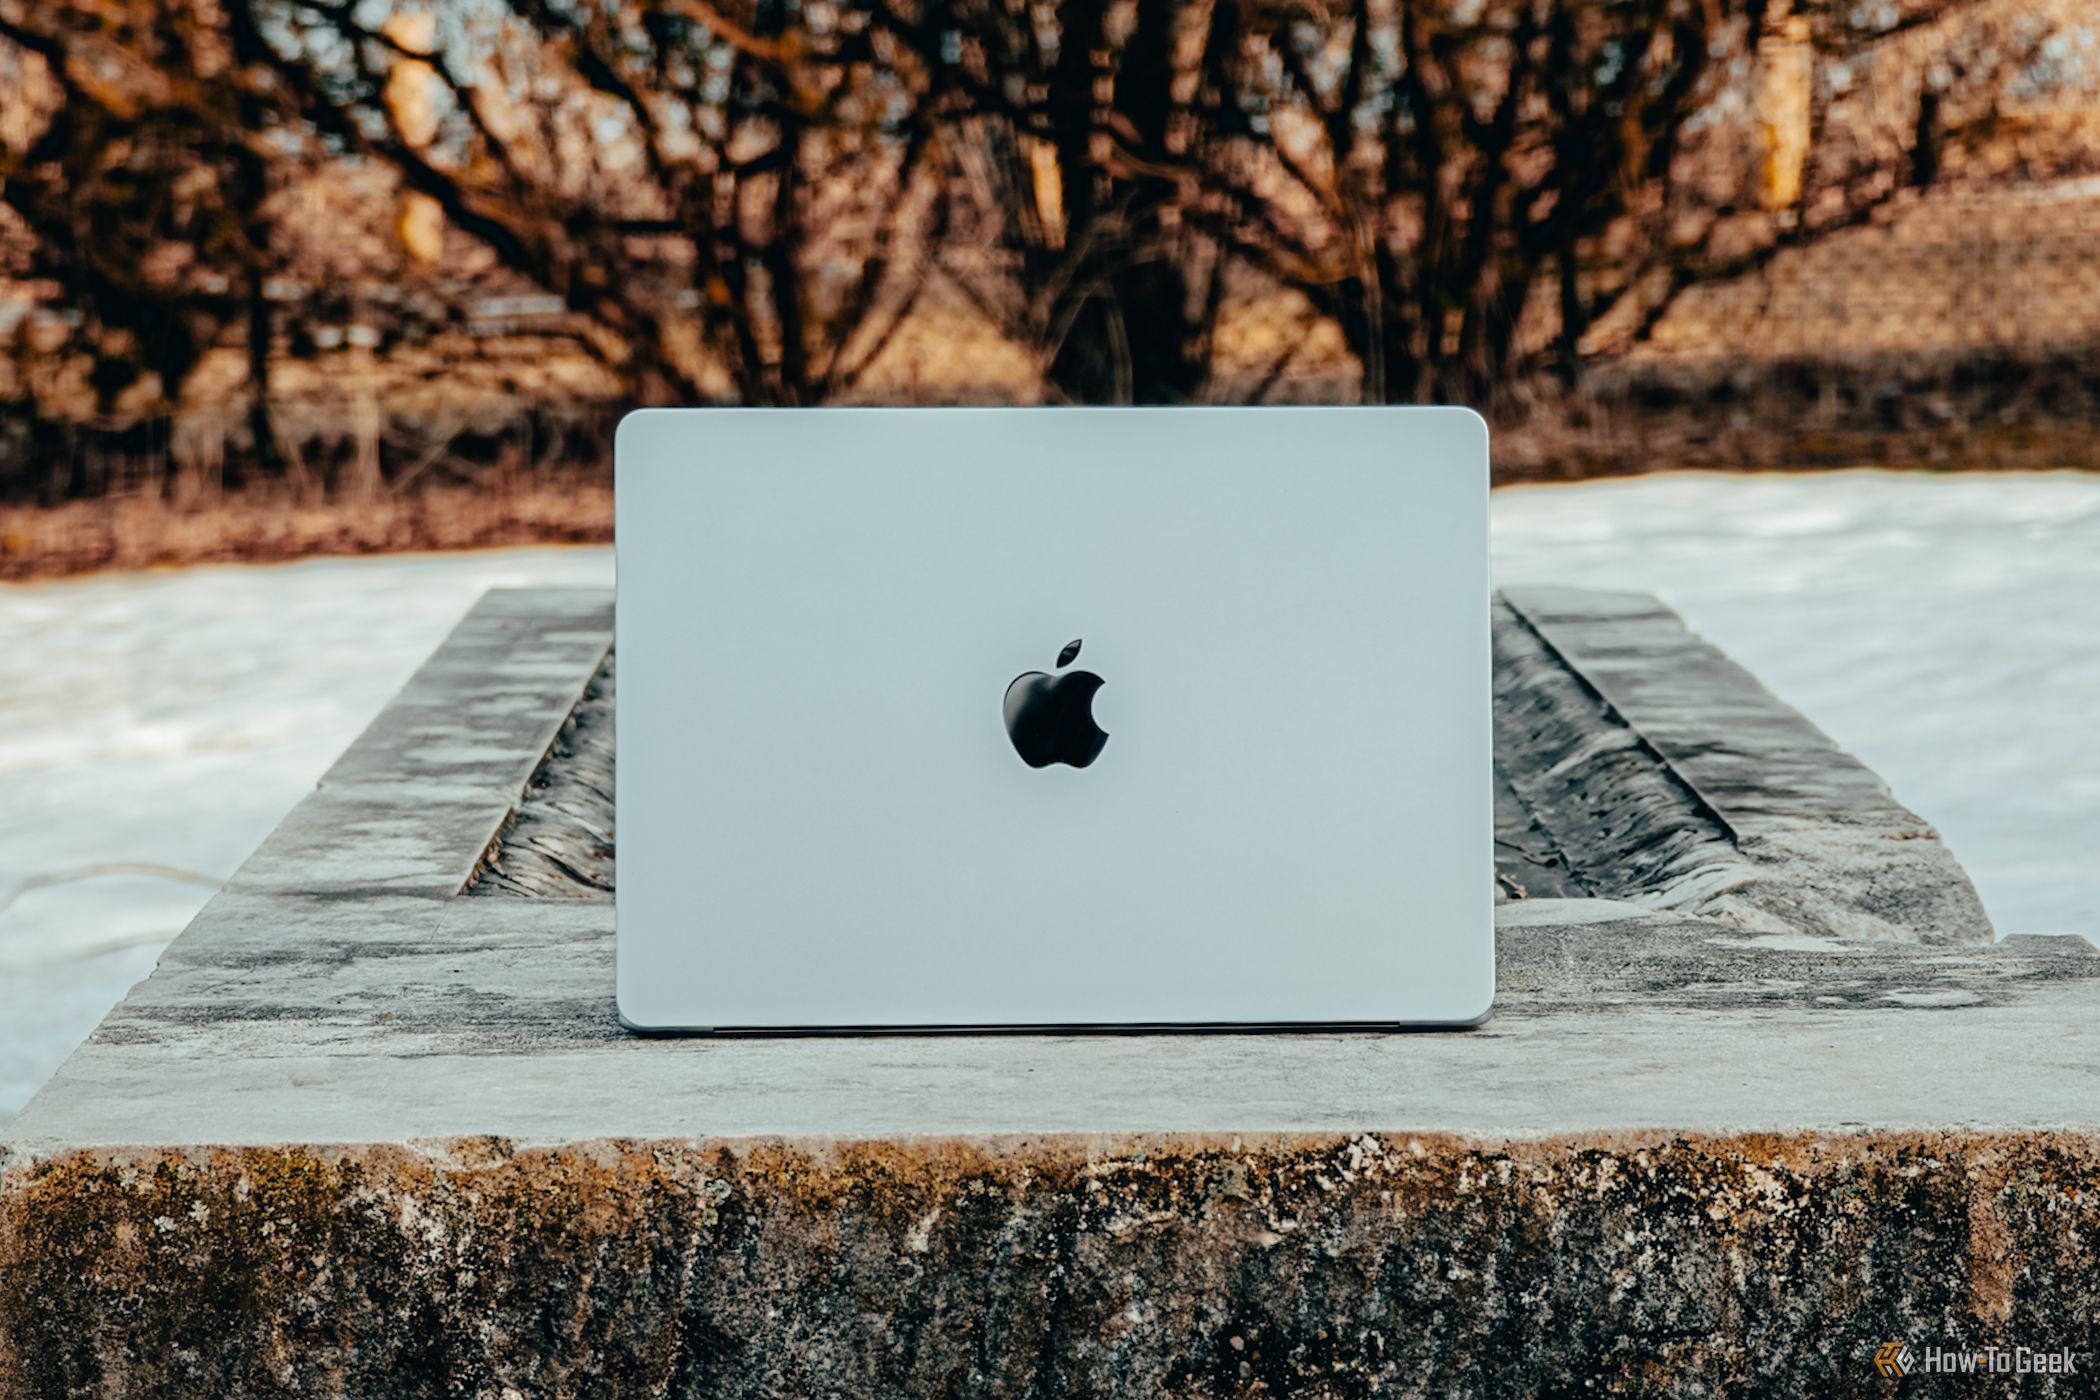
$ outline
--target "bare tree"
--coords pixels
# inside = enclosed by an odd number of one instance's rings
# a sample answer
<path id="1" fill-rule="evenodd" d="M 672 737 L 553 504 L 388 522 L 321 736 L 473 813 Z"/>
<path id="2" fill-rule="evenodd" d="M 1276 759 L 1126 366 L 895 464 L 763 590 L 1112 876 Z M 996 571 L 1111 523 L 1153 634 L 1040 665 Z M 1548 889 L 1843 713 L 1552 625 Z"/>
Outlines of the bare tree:
<path id="1" fill-rule="evenodd" d="M 1213 329 L 1232 284 L 1296 291 L 1340 329 L 1359 366 L 1362 399 L 1490 401 L 1503 386 L 1543 365 L 1574 379 L 1591 356 L 1599 323 L 1625 327 L 1609 345 L 1647 336 L 1688 288 L 1742 275 L 1784 252 L 1865 222 L 1940 163 L 1939 150 L 1980 147 L 2005 121 L 1996 100 L 2031 75 L 2062 23 L 2045 5 L 1984 0 L 1863 7 L 1830 0 L 1368 0 L 1337 7 L 1292 0 L 1192 0 L 1137 4 L 1066 0 L 1051 8 L 960 0 L 940 9 L 887 8 L 882 18 L 925 56 L 966 99 L 971 203 L 989 211 L 988 256 L 964 282 L 1007 334 L 1033 347 L 1054 390 L 1080 400 L 1176 402 L 1207 395 Z M 1916 120 L 1902 140 L 1875 133 L 1842 88 L 1874 76 Z"/>
<path id="2" fill-rule="evenodd" d="M 1785 254 L 1885 217 L 1930 186 L 2002 187 L 2014 173 L 1999 163 L 2018 109 L 2052 84 L 2076 91 L 2078 113 L 2090 112 L 2094 74 L 2048 74 L 2045 57 L 2079 17 L 2075 8 L 2047 0 L 1916 0 L 1866 7 L 1817 0 L 1773 1 L 1768 23 L 1753 29 L 1759 64 L 1798 63 L 1798 165 L 1776 189 L 1752 191 L 1757 164 L 1743 143 L 1752 130 L 1745 122 L 1710 122 L 1688 135 L 1632 245 L 1639 256 L 1616 255 L 1609 269 L 1592 264 L 1599 316 L 1610 314 L 1618 325 L 1605 349 L 1648 339 L 1687 292 L 1756 273 Z M 2033 164 L 2018 177 L 2051 178 L 2098 169 L 2088 122 L 2042 123 L 2029 144 Z"/>
<path id="3" fill-rule="evenodd" d="M 272 53 L 269 63 L 289 89 L 310 94 L 307 119 L 350 152 L 385 161 L 510 268 L 555 293 L 602 333 L 596 347 L 645 401 L 733 397 L 745 403 L 813 403 L 850 389 L 894 334 L 924 282 L 914 253 L 936 235 L 941 139 L 919 104 L 918 74 L 883 61 L 857 17 L 829 6 L 754 0 L 736 13 L 688 0 L 597 6 L 518 0 L 485 32 L 464 31 L 433 53 L 409 50 L 341 5 L 315 0 L 240 0 L 277 6 L 297 41 Z M 409 140 L 384 98 L 389 75 L 402 63 L 427 65 L 446 96 L 441 136 L 428 144 Z"/>
<path id="4" fill-rule="evenodd" d="M 165 423 L 205 355 L 231 329 L 246 336 L 255 388 L 251 418 L 257 457 L 266 467 L 273 458 L 266 403 L 272 325 L 266 289 L 276 263 L 267 208 L 275 169 L 293 156 L 253 93 L 207 76 L 240 64 L 256 35 L 205 4 L 141 3 L 96 9 L 66 4 L 30 6 L 0 2 L 0 37 L 29 57 L 23 77 L 50 95 L 39 132 L 0 153 L 0 195 L 33 237 L 29 275 L 61 286 L 77 318 L 76 347 L 89 358 L 88 382 L 105 416 L 129 399 L 133 418 Z"/>
<path id="5" fill-rule="evenodd" d="M 29 238 L 28 276 L 63 289 L 105 420 L 174 413 L 213 348 L 244 351 L 255 460 L 272 459 L 271 379 L 286 314 L 272 283 L 317 259 L 294 245 L 277 213 L 281 191 L 336 167 L 383 171 L 418 203 L 412 242 L 429 258 L 454 245 L 560 300 L 579 341 L 635 402 L 818 403 L 854 393 L 942 278 L 1031 353 L 1052 398 L 1182 403 L 1217 396 L 1215 332 L 1232 299 L 1292 294 L 1342 333 L 1364 401 L 1440 398 L 1483 403 L 1537 369 L 1574 377 L 1599 354 L 1648 336 L 1687 289 L 1752 271 L 1791 248 L 1869 220 L 1920 185 L 1986 178 L 2012 131 L 2025 169 L 2062 173 L 2093 163 L 2092 142 L 2027 135 L 2021 94 L 2067 61 L 2051 46 L 2072 0 L 1414 0 L 578 0 L 430 0 L 421 25 L 359 0 L 0 0 L 0 40 L 20 72 L 20 121 L 0 124 L 0 195 Z M 455 274 L 437 314 L 463 315 L 479 272 Z"/>
<path id="6" fill-rule="evenodd" d="M 1064 0 L 1052 10 L 998 1 L 961 0 L 948 6 L 890 7 L 881 18 L 957 94 L 961 119 L 959 202 L 970 214 L 957 223 L 980 231 L 976 255 L 949 259 L 957 280 L 1002 331 L 1031 350 L 1053 395 L 1082 402 L 1177 403 L 1204 398 L 1211 379 L 1212 334 L 1226 287 L 1225 245 L 1189 213 L 1202 199 L 1206 152 L 1219 135 L 1221 67 L 1235 60 L 1236 9 L 1183 0 L 1132 5 L 1111 0 Z"/>

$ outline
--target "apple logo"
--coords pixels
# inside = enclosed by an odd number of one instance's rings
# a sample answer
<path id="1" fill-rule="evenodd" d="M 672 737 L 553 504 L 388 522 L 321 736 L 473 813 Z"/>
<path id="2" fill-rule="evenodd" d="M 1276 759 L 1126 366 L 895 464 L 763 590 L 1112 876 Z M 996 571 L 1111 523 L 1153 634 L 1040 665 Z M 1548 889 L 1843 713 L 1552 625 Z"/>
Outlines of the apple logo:
<path id="1" fill-rule="evenodd" d="M 1074 639 L 1058 656 L 1059 675 L 1033 671 L 1017 677 L 1006 690 L 1003 707 L 1007 731 L 1020 757 L 1033 769 L 1061 763 L 1084 769 L 1098 757 L 1109 737 L 1095 722 L 1091 712 L 1092 699 L 1105 682 L 1099 675 L 1085 671 L 1064 671 L 1079 655 L 1082 643 Z"/>

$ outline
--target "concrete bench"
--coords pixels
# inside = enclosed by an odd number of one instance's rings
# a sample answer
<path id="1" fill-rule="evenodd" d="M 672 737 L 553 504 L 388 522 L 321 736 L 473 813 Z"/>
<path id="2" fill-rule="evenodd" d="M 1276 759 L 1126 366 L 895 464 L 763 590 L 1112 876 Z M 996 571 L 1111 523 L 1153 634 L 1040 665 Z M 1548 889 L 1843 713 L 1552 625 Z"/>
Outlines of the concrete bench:
<path id="1" fill-rule="evenodd" d="M 2100 954 L 2081 939 L 1992 938 L 1971 886 L 1933 833 L 1864 769 L 1648 597 L 1514 589 L 1496 605 L 1499 1012 L 1480 1030 L 1445 1034 L 1045 1035 L 635 1039 L 612 1017 L 611 598 L 596 593 L 492 593 L 11 1126 L 0 1146 L 0 1393 L 923 1395 L 1501 1394 L 1597 1388 L 1819 1395 L 1876 1385 L 1879 1348 L 2067 1347 L 2093 1361 L 2100 1300 Z"/>

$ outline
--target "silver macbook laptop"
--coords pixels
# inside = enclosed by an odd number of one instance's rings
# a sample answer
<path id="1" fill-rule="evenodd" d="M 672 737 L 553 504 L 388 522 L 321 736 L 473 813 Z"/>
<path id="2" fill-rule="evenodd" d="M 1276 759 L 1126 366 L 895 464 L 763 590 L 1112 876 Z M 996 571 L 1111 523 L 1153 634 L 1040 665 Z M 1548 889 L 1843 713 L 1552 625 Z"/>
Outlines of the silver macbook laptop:
<path id="1" fill-rule="evenodd" d="M 1493 991 L 1487 436 L 1480 418 L 1462 409 L 649 410 L 626 419 L 617 443 L 618 1006 L 636 1030 L 1477 1024 Z"/>

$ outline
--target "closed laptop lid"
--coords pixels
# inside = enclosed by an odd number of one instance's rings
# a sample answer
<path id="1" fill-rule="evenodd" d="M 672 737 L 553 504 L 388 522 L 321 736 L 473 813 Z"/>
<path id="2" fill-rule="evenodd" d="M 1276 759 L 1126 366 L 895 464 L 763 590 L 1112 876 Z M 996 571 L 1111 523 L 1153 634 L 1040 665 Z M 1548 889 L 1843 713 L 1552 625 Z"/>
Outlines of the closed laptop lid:
<path id="1" fill-rule="evenodd" d="M 1475 1022 L 1488 1012 L 1493 976 L 1486 432 L 1463 409 L 649 410 L 625 421 L 617 443 L 618 1004 L 636 1029 Z"/>

